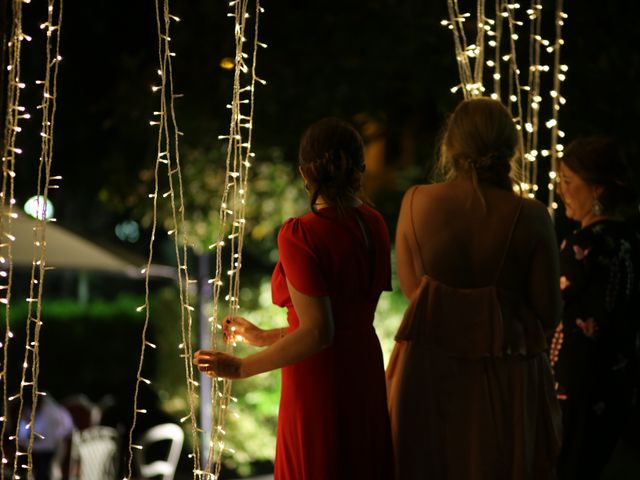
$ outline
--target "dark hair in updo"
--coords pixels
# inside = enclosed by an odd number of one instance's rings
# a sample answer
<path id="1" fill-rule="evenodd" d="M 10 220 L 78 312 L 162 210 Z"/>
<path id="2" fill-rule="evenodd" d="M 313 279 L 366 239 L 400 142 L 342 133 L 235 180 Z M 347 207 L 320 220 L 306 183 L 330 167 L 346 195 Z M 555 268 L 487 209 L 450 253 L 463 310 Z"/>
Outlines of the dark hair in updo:
<path id="1" fill-rule="evenodd" d="M 598 199 L 603 206 L 605 211 L 611 212 L 631 203 L 636 199 L 636 193 L 630 181 L 631 176 L 621 150 L 616 141 L 611 138 L 603 136 L 595 136 L 576 139 L 567 146 L 560 160 L 564 164 L 587 184 L 602 187 L 603 191 Z"/>
<path id="2" fill-rule="evenodd" d="M 483 96 L 462 101 L 451 115 L 447 123 L 440 147 L 439 167 L 449 181 L 461 174 L 470 176 L 476 186 L 480 183 L 485 183 L 507 190 L 512 190 L 513 184 L 512 175 L 517 169 L 514 161 L 519 150 L 520 138 L 512 117 L 507 108 L 498 101 Z"/>
<path id="3" fill-rule="evenodd" d="M 315 202 L 321 197 L 332 206 L 337 207 L 341 212 L 355 198 L 359 197 L 361 193 L 361 179 L 365 169 L 364 154 L 364 148 L 362 138 L 353 126 L 337 118 L 325 118 L 311 125 L 302 136 L 299 149 L 299 166 L 307 182 L 307 187 L 310 194 L 310 204 L 312 212 L 317 213 Z"/>

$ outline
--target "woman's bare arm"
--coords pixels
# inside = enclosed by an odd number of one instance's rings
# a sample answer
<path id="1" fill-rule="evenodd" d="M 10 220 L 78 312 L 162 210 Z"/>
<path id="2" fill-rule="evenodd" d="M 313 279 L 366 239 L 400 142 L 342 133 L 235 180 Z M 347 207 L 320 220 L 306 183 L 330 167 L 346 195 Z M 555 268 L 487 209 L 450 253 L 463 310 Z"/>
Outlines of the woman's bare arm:
<path id="1" fill-rule="evenodd" d="M 550 216 L 542 204 L 528 204 L 533 206 L 532 211 L 532 224 L 538 232 L 530 264 L 529 287 L 528 291 L 529 303 L 539 318 L 546 333 L 551 335 L 561 318 L 562 303 L 559 282 L 559 256 L 556 237 Z"/>
<path id="2" fill-rule="evenodd" d="M 330 345 L 333 341 L 334 325 L 329 296 L 317 297 L 308 296 L 295 289 L 291 283 L 287 282 L 292 301 L 300 322 L 297 329 L 275 342 L 266 349 L 241 359 L 225 353 L 202 350 L 197 352 L 194 361 L 200 370 L 214 376 L 230 378 L 243 378 L 284 367 L 295 363 L 317 352 Z"/>

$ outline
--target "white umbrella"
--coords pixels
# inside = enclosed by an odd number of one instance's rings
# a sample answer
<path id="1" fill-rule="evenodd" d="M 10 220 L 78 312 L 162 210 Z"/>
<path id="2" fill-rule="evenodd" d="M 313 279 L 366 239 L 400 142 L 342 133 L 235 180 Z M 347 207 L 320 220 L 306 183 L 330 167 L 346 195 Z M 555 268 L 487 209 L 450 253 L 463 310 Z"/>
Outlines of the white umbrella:
<path id="1" fill-rule="evenodd" d="M 146 261 L 129 255 L 125 256 L 118 254 L 66 229 L 55 223 L 48 221 L 45 227 L 46 251 L 46 266 L 58 269 L 68 269 L 84 271 L 96 271 L 120 274 L 133 278 L 145 278 L 141 270 L 146 265 Z M 12 247 L 12 261 L 14 266 L 32 266 L 34 251 L 34 231 L 36 220 L 22 213 L 18 218 L 11 220 L 11 234 L 16 237 Z M 175 268 L 163 265 L 152 264 L 149 274 L 155 277 L 176 278 Z"/>

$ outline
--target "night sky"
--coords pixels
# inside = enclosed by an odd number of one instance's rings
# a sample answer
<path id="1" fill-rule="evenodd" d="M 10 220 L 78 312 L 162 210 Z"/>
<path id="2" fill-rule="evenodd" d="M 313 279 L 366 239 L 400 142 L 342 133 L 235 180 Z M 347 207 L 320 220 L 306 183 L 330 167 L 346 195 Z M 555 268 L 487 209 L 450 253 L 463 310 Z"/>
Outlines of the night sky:
<path id="1" fill-rule="evenodd" d="M 309 2 L 283 1 L 263 2 L 266 12 L 261 18 L 261 40 L 270 46 L 258 53 L 258 74 L 269 82 L 257 91 L 254 130 L 256 148 L 280 147 L 286 160 L 294 163 L 297 140 L 304 127 L 321 116 L 334 115 L 353 120 L 363 115 L 380 123 L 385 139 L 385 162 L 392 168 L 407 168 L 407 162 L 425 167 L 433 158 L 433 148 L 445 114 L 460 100 L 448 90 L 458 82 L 451 35 L 439 22 L 446 17 L 446 1 L 390 1 L 347 2 L 336 0 Z M 140 182 L 139 172 L 152 165 L 155 155 L 156 131 L 148 126 L 158 101 L 149 88 L 156 81 L 157 46 L 154 1 L 94 0 L 65 2 L 62 32 L 62 63 L 60 68 L 53 171 L 64 176 L 60 190 L 51 193 L 59 223 L 106 242 L 118 242 L 113 227 L 124 219 L 135 217 L 131 194 Z M 559 121 L 569 140 L 575 136 L 598 133 L 614 135 L 622 144 L 638 178 L 638 155 L 637 114 L 640 110 L 640 97 L 636 92 L 640 62 L 637 34 L 638 1 L 605 2 L 565 0 L 566 21 L 562 62 L 570 66 L 562 91 L 567 100 Z M 227 17 L 227 1 L 172 1 L 172 12 L 183 20 L 172 27 L 175 81 L 184 98 L 177 104 L 183 144 L 195 148 L 213 148 L 218 135 L 228 131 L 229 111 L 224 108 L 231 98 L 232 73 L 219 67 L 220 59 L 234 55 L 233 20 Z M 35 38 L 23 47 L 24 102 L 33 114 L 40 91 L 32 82 L 39 77 L 43 62 L 39 25 L 45 17 L 45 2 L 36 0 L 24 6 L 24 30 Z M 17 140 L 25 151 L 17 167 L 17 198 L 21 204 L 35 192 L 35 173 L 39 120 L 30 120 Z M 408 156 L 400 140 L 408 135 L 415 139 L 416 148 Z M 3 3 L 2 32 L 8 31 L 9 1 Z M 553 2 L 545 1 L 545 24 L 549 29 Z M 460 1 L 462 8 L 472 12 L 475 2 Z M 144 242 L 132 247 L 144 253 Z"/>

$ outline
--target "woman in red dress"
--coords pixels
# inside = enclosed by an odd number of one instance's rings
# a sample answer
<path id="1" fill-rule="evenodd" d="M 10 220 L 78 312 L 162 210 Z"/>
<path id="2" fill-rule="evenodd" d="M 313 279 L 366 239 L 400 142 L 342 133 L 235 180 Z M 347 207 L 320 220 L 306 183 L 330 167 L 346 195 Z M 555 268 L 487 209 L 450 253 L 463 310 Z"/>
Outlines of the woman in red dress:
<path id="1" fill-rule="evenodd" d="M 310 195 L 310 213 L 284 222 L 278 237 L 279 261 L 274 270 L 272 280 L 273 303 L 287 308 L 288 328 L 263 330 L 241 317 L 225 319 L 225 333 L 266 349 L 244 358 L 239 358 L 220 352 L 198 351 L 194 360 L 199 369 L 214 377 L 243 378 L 282 367 L 282 386 L 278 424 L 275 475 L 275 480 L 391 479 L 393 474 L 391 444 L 382 353 L 373 325 L 374 314 L 381 291 L 390 289 L 390 246 L 387 228 L 380 214 L 359 200 L 362 173 L 365 169 L 362 140 L 353 127 L 337 119 L 324 119 L 312 125 L 302 137 L 299 155 L 299 169 Z"/>

